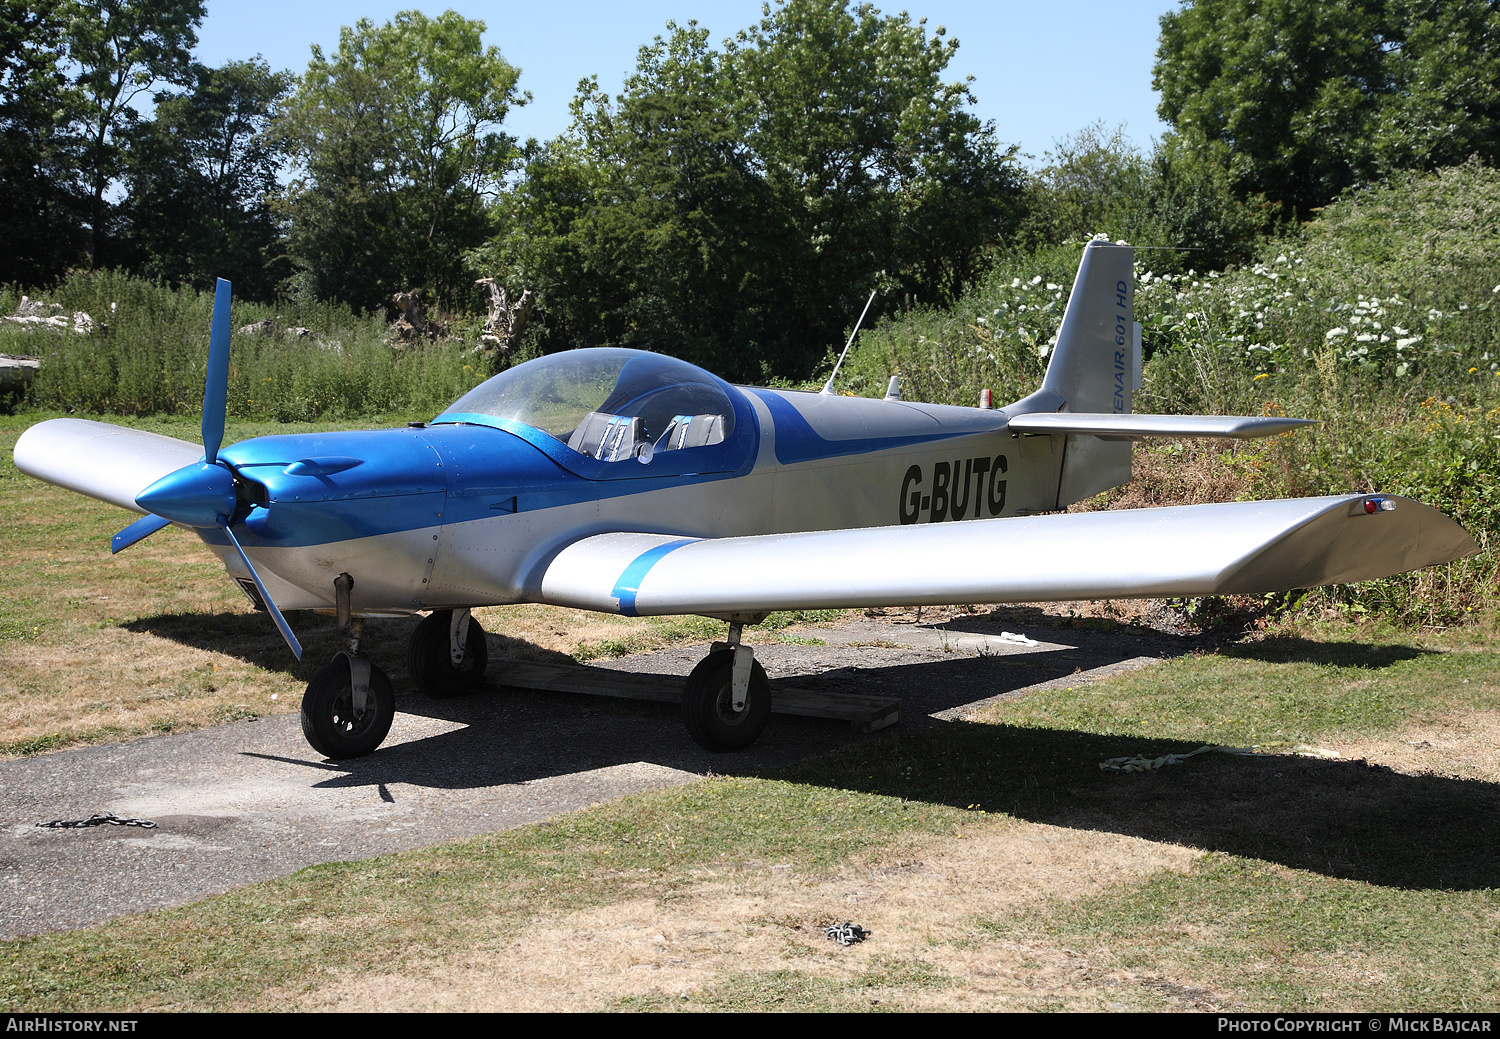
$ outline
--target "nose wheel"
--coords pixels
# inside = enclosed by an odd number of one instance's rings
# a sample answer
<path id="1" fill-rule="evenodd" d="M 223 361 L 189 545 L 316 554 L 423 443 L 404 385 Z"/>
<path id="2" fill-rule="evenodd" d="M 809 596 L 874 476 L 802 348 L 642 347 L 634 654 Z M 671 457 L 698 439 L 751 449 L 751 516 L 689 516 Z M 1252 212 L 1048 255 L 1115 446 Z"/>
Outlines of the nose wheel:
<path id="1" fill-rule="evenodd" d="M 301 705 L 301 722 L 305 737 L 313 749 L 333 760 L 365 756 L 374 751 L 386 737 L 394 719 L 395 699 L 392 684 L 384 672 L 364 657 L 342 653 L 316 674 L 308 686 Z"/>

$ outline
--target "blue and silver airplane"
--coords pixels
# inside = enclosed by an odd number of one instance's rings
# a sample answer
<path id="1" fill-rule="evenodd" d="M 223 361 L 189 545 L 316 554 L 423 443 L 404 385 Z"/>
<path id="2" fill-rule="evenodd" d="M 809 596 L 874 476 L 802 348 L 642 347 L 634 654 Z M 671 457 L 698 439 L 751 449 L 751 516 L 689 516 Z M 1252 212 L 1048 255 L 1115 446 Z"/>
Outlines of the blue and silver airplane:
<path id="1" fill-rule="evenodd" d="M 408 643 L 409 678 L 428 696 L 456 696 L 480 683 L 488 660 L 484 636 L 471 609 L 531 601 L 632 616 L 698 614 L 728 621 L 728 636 L 691 672 L 682 711 L 689 733 L 708 749 L 744 748 L 761 734 L 770 713 L 770 686 L 742 632 L 774 610 L 1259 593 L 1373 579 L 1473 554 L 1479 548 L 1460 527 L 1422 503 L 1376 494 L 1066 514 L 1066 506 L 1130 480 L 1133 440 L 1159 436 L 1260 438 L 1307 424 L 1295 418 L 1136 415 L 1130 403 L 1140 384 L 1140 331 L 1133 319 L 1133 251 L 1100 241 L 1087 246 L 1041 389 L 1001 410 L 904 402 L 894 384 L 884 400 L 735 386 L 679 359 L 619 348 L 559 352 L 513 367 L 475 388 L 430 422 L 408 428 L 259 437 L 223 447 L 229 349 L 229 284 L 217 284 L 200 444 L 88 420 L 54 419 L 29 428 L 14 447 L 16 466 L 27 474 L 145 515 L 113 538 L 117 552 L 171 523 L 193 529 L 301 659 L 283 610 L 330 611 L 350 633 L 349 647 L 313 677 L 302 702 L 301 721 L 312 748 L 333 759 L 367 755 L 382 743 L 395 716 L 392 683 L 360 650 L 363 618 L 425 614 Z"/>

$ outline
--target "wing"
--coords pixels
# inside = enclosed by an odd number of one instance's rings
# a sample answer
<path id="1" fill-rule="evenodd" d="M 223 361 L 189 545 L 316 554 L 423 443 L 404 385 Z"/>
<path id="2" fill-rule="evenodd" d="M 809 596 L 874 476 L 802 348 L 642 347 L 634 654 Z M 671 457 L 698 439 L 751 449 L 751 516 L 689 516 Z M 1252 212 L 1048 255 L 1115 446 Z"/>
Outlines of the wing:
<path id="1" fill-rule="evenodd" d="M 135 503 L 135 496 L 167 474 L 204 458 L 204 447 L 170 437 L 94 421 L 74 419 L 54 419 L 32 426 L 19 438 L 14 449 L 15 465 L 23 473 L 141 514 L 147 511 Z"/>
<path id="2" fill-rule="evenodd" d="M 1479 547 L 1456 523 L 1420 503 L 1401 498 L 1361 495 L 1055 515 L 717 539 L 695 539 L 643 533 L 614 533 L 587 537 L 565 548 L 544 570 L 538 597 L 542 602 L 631 615 L 759 613 L 770 610 L 1188 596 L 1275 591 L 1373 579 L 1473 554 Z"/>

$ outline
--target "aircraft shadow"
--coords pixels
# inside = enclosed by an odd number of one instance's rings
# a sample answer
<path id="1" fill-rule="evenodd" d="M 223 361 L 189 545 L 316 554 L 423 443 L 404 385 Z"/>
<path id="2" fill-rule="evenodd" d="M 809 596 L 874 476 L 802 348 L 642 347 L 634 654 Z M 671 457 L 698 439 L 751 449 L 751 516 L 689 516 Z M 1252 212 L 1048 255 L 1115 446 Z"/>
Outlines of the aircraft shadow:
<path id="1" fill-rule="evenodd" d="M 293 656 L 267 613 L 197 613 L 163 614 L 137 619 L 121 625 L 127 631 L 150 634 L 201 650 L 225 653 L 267 670 L 294 675 L 307 681 L 347 645 L 347 636 L 339 631 L 331 619 L 294 610 L 287 618 L 304 651 L 300 662 Z M 373 619 L 366 622 L 364 645 L 377 664 L 395 679 L 404 675 L 405 645 L 414 623 L 408 619 Z"/>
<path id="2" fill-rule="evenodd" d="M 801 763 L 783 772 L 784 777 L 964 808 L 970 806 L 1070 828 L 1100 830 L 1270 861 L 1329 876 L 1406 889 L 1484 890 L 1500 885 L 1500 784 L 1432 775 L 1406 775 L 1364 762 L 1206 754 L 1151 773 L 1101 771 L 1099 763 L 1114 757 L 1190 752 L 1198 746 L 1180 741 L 1104 736 L 1082 731 L 960 723 Z"/>
<path id="3" fill-rule="evenodd" d="M 1294 637 L 1278 637 L 1274 636 L 1252 642 L 1234 643 L 1217 647 L 1222 656 L 1243 659 L 1252 659 L 1275 663 L 1300 662 L 1372 669 L 1380 669 L 1398 662 L 1430 655 L 1438 651 L 1409 646 L 1347 641 L 1335 642 L 1320 642 Z"/>
<path id="4" fill-rule="evenodd" d="M 385 620 L 366 629 L 370 647 L 395 681 L 400 712 L 454 725 L 450 731 L 387 746 L 366 759 L 325 763 L 300 746 L 287 756 L 261 755 L 306 769 L 316 787 L 376 787 L 386 799 L 397 784 L 462 789 L 521 783 L 641 762 L 688 772 L 772 776 L 965 808 L 972 805 L 1033 821 L 1112 832 L 1270 861 L 1320 874 L 1400 888 L 1500 888 L 1500 784 L 1431 775 L 1405 775 L 1356 763 L 1282 757 L 1252 758 L 1205 754 L 1155 773 L 1129 774 L 1101 771 L 1098 764 L 1111 757 L 1191 752 L 1197 744 L 1075 731 L 932 720 L 927 715 L 1131 656 L 1189 651 L 1191 643 L 1125 638 L 1072 650 L 996 657 L 967 656 L 837 670 L 782 680 L 801 686 L 901 697 L 904 720 L 898 729 L 866 737 L 853 732 L 845 723 L 776 715 L 758 745 L 736 754 L 710 754 L 691 743 L 672 704 L 487 687 L 465 698 L 432 701 L 411 689 L 401 664 L 408 624 Z M 206 649 L 226 651 L 263 667 L 309 676 L 343 645 L 336 629 L 322 619 L 300 628 L 307 663 L 296 666 L 264 616 L 224 614 L 153 617 L 128 626 Z M 1283 639 L 1220 648 L 1227 654 L 1270 660 L 1312 660 L 1375 668 L 1425 652 L 1407 647 Z M 515 640 L 491 635 L 492 660 L 517 649 Z"/>

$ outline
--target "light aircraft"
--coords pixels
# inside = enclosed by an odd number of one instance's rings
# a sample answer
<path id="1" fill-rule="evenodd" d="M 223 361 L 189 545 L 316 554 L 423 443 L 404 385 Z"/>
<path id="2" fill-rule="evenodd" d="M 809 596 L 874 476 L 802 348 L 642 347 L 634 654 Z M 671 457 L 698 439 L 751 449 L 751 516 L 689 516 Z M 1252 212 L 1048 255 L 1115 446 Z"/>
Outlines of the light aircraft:
<path id="1" fill-rule="evenodd" d="M 1259 437 L 1290 431 L 1306 421 L 1276 417 L 1163 416 L 1131 413 L 1141 365 L 1139 326 L 1133 322 L 1133 250 L 1097 240 L 1086 247 L 1041 389 L 1000 410 L 901 401 L 895 382 L 884 400 L 735 386 L 679 359 L 624 349 L 577 349 L 521 363 L 479 385 L 430 422 L 400 429 L 264 436 L 223 447 L 229 349 L 229 284 L 217 283 L 200 445 L 94 421 L 55 418 L 27 429 L 13 451 L 21 472 L 145 515 L 113 538 L 117 552 L 171 523 L 193 529 L 301 659 L 283 610 L 330 611 L 350 634 L 348 648 L 314 676 L 302 700 L 301 721 L 311 747 L 332 759 L 367 755 L 382 743 L 395 716 L 392 683 L 360 650 L 363 618 L 426 613 L 410 638 L 406 663 L 412 683 L 432 697 L 460 694 L 480 683 L 488 658 L 472 608 L 529 601 L 627 615 L 699 614 L 728 621 L 728 635 L 691 671 L 682 710 L 689 733 L 708 749 L 744 748 L 760 735 L 771 711 L 768 679 L 742 634 L 773 610 L 1257 593 L 1367 580 L 1450 560 L 1479 550 L 1463 529 L 1424 504 L 1377 493 L 1065 515 L 1059 509 L 1130 480 L 1132 441 L 1150 436 Z"/>

